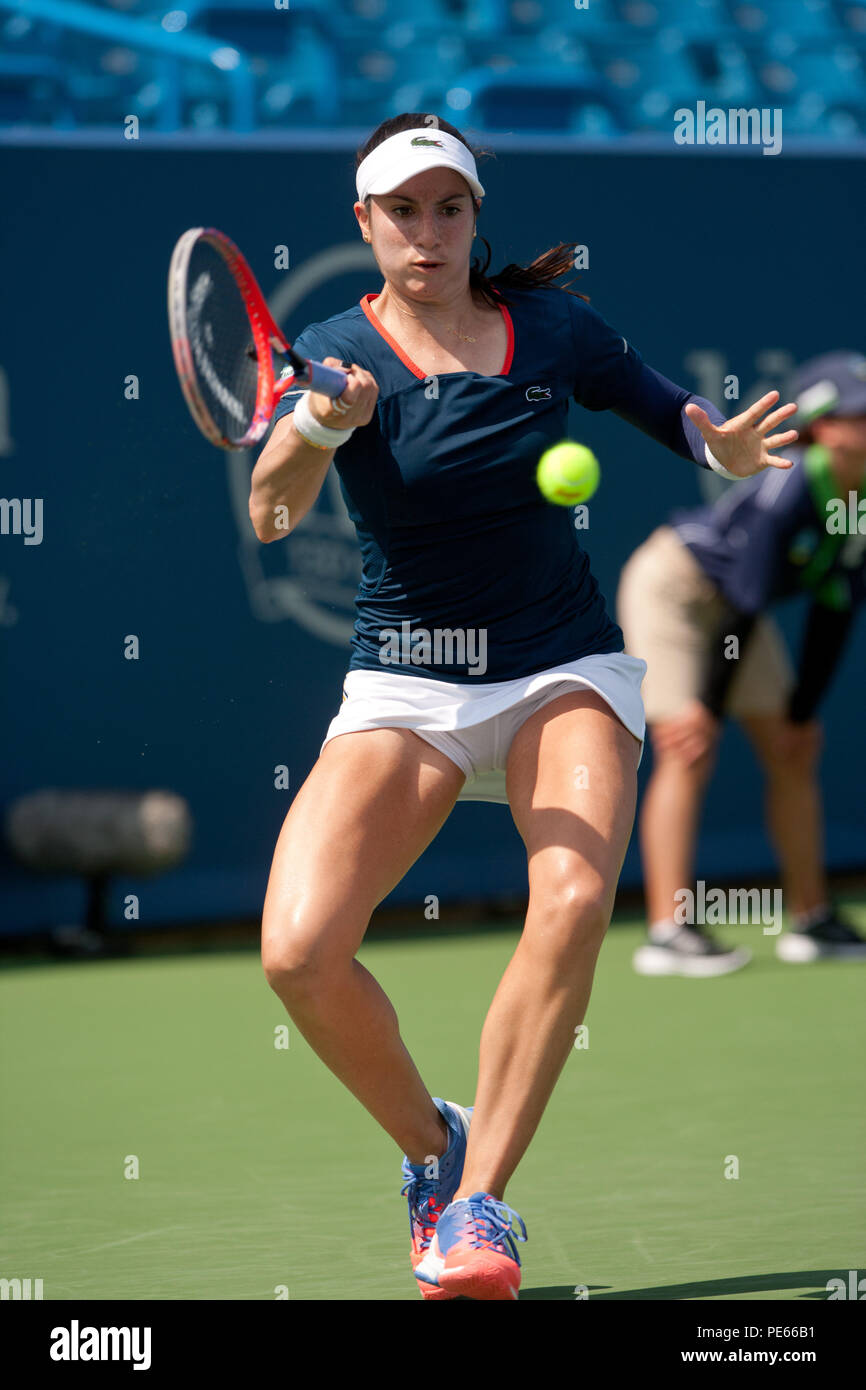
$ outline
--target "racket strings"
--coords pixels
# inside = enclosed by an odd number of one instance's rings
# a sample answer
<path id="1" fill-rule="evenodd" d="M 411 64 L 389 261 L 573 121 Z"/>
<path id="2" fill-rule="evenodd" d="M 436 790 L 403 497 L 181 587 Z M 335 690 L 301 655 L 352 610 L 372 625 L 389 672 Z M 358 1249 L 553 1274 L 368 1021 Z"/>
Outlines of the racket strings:
<path id="1" fill-rule="evenodd" d="M 255 420 L 259 390 L 259 356 L 255 339 L 265 337 L 259 318 L 247 304 L 229 265 L 220 252 L 206 240 L 200 239 L 193 247 L 187 271 L 186 317 L 190 356 L 197 392 L 218 433 L 229 442 L 238 443 L 247 435 Z"/>

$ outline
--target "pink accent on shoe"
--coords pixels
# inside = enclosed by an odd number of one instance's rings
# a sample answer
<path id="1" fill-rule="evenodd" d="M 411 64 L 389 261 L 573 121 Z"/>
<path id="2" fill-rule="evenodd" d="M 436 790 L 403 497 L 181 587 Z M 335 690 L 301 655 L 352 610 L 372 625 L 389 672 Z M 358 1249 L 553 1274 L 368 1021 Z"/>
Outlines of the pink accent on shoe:
<path id="1" fill-rule="evenodd" d="M 444 1266 L 439 1275 L 439 1286 L 453 1294 L 483 1301 L 506 1301 L 517 1298 L 521 1279 L 521 1268 L 515 1261 L 506 1255 L 488 1248 L 476 1249 L 461 1242 L 450 1250 L 446 1257 Z"/>

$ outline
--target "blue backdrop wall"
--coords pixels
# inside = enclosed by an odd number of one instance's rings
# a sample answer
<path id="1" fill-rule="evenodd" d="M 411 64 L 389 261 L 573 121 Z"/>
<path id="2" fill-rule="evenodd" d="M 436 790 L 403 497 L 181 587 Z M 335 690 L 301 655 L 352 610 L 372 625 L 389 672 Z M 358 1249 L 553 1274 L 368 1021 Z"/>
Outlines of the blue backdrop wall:
<path id="1" fill-rule="evenodd" d="M 39 545 L 0 535 L 0 641 L 4 650 L 2 804 L 43 786 L 169 787 L 189 798 L 195 818 L 194 845 L 186 864 L 154 882 L 116 884 L 112 910 L 118 920 L 123 892 L 140 893 L 142 922 L 258 913 L 280 819 L 311 765 L 340 696 L 358 561 L 337 493 L 327 487 L 313 516 L 286 542 L 259 546 L 245 514 L 251 456 L 222 456 L 196 434 L 175 379 L 166 329 L 165 282 L 170 251 L 181 230 L 200 223 L 222 227 L 242 246 L 289 335 L 381 287 L 356 233 L 351 150 L 156 150 L 129 145 L 119 149 L 2 149 L 4 308 L 0 330 L 0 491 L 5 498 L 43 498 L 45 531 Z M 578 286 L 654 367 L 734 413 L 721 391 L 726 374 L 738 375 L 742 403 L 781 381 L 793 362 L 834 347 L 863 348 L 866 191 L 862 161 L 834 156 L 697 155 L 683 148 L 669 155 L 507 151 L 483 166 L 487 197 L 480 224 L 494 246 L 493 267 L 530 257 L 561 239 L 586 244 L 590 264 Z M 715 482 L 614 417 L 573 410 L 571 433 L 595 449 L 604 469 L 585 541 L 602 588 L 612 605 L 620 564 L 675 505 L 697 501 Z M 461 805 L 394 896 L 415 901 L 522 891 L 526 868 L 507 808 Z M 866 635 L 862 621 L 825 708 L 829 737 L 824 769 L 830 863 L 844 867 L 866 863 L 865 750 L 861 717 Z M 772 870 L 755 768 L 739 733 L 729 728 L 701 833 L 699 871 L 706 877 L 754 875 Z M 74 917 L 82 902 L 80 884 L 31 878 L 2 849 L 4 931 Z M 802 611 L 795 602 L 780 613 L 795 646 Z M 639 858 L 633 841 L 622 881 L 639 883 Z M 141 643 L 138 661 L 124 659 L 124 639 L 134 633 Z M 289 767 L 289 791 L 274 789 L 274 767 Z M 278 246 L 288 247 L 289 269 L 274 269 Z"/>

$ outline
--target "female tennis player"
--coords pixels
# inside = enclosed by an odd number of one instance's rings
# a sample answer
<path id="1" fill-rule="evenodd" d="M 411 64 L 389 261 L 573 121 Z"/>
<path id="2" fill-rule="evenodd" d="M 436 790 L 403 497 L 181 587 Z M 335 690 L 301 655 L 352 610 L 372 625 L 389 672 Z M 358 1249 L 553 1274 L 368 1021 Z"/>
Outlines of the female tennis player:
<path id="1" fill-rule="evenodd" d="M 566 435 L 568 403 L 614 411 L 679 456 L 739 477 L 790 463 L 769 453 L 797 436 L 771 431 L 794 411 L 773 392 L 732 420 L 660 375 L 583 297 L 553 284 L 573 263 L 567 244 L 491 278 L 470 260 L 483 190 L 472 150 L 453 125 L 413 112 L 381 124 L 357 155 L 355 216 L 383 276 L 383 290 L 299 335 L 297 351 L 348 369 L 349 383 L 339 401 L 301 391 L 282 400 L 273 432 L 254 469 L 249 512 L 261 541 L 279 538 L 274 509 L 287 507 L 292 526 L 312 508 L 333 458 L 364 557 L 343 706 L 329 726 L 319 758 L 292 804 L 278 839 L 263 913 L 263 963 L 267 978 L 310 1045 L 403 1150 L 415 1276 L 424 1297 L 517 1298 L 525 1223 L 503 1200 L 508 1182 L 532 1138 L 584 1016 L 633 821 L 644 724 L 640 687 L 646 665 L 626 654 L 577 539 L 571 511 L 545 503 L 534 482 L 539 454 Z M 507 801 L 528 854 L 529 904 L 523 933 L 484 1021 L 474 1112 L 430 1095 L 401 1038 L 395 1009 L 356 955 L 372 912 L 435 836 L 460 797 Z"/>
<path id="2" fill-rule="evenodd" d="M 694 882 L 693 860 L 698 823 L 725 716 L 736 718 L 751 742 L 766 778 L 768 827 L 778 853 L 790 930 L 776 938 L 776 957 L 799 965 L 829 958 L 866 959 L 866 942 L 839 914 L 830 898 L 823 856 L 823 817 L 818 772 L 822 736 L 816 710 L 830 685 L 852 631 L 854 614 L 866 600 L 866 537 L 848 523 L 850 494 L 866 499 L 866 355 L 834 351 L 802 364 L 791 383 L 800 428 L 793 468 L 730 490 L 712 506 L 679 510 L 635 551 L 623 569 L 618 592 L 618 615 L 628 650 L 649 664 L 642 694 L 653 743 L 654 765 L 641 808 L 640 833 L 649 917 L 649 939 L 634 955 L 638 974 L 702 977 L 729 973 L 747 964 L 752 955 L 746 946 L 724 947 L 699 925 L 678 918 L 677 893 Z M 778 601 L 804 593 L 811 599 L 796 679 L 781 634 L 768 610 Z"/>

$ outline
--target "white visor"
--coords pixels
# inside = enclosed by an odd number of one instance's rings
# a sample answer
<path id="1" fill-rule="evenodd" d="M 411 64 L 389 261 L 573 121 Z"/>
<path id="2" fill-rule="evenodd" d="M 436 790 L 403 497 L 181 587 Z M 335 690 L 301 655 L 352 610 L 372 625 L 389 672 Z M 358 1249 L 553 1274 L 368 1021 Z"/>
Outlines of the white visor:
<path id="1" fill-rule="evenodd" d="M 475 159 L 471 152 L 460 140 L 439 128 L 430 126 L 399 132 L 382 142 L 363 160 L 357 171 L 356 184 L 358 200 L 362 202 L 370 195 L 392 192 L 418 173 L 439 167 L 452 169 L 464 177 L 474 195 L 484 197 L 484 189 L 478 179 Z"/>

